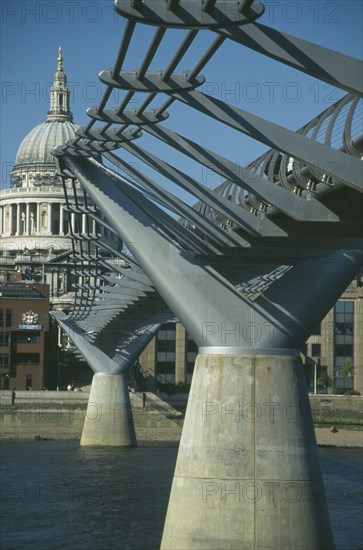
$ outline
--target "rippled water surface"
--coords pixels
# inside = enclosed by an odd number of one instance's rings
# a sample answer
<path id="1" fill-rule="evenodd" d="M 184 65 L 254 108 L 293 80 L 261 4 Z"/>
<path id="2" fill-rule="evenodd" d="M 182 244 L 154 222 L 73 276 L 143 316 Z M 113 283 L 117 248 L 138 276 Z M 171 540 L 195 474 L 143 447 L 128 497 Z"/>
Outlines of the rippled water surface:
<path id="1" fill-rule="evenodd" d="M 115 449 L 81 448 L 78 441 L 8 441 L 1 444 L 1 550 L 37 549 L 92 550 L 110 549 L 133 550 L 155 550 L 159 548 L 177 452 L 177 445 L 143 444 L 136 449 Z M 320 452 L 324 479 L 337 550 L 363 550 L 362 511 L 362 452 L 357 449 L 342 449 L 322 448 Z"/>

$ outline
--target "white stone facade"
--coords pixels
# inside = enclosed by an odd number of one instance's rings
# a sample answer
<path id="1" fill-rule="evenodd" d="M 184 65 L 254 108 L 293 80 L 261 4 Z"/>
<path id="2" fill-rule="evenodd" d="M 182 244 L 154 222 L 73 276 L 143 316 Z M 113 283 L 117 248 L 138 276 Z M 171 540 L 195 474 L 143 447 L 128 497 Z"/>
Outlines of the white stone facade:
<path id="1" fill-rule="evenodd" d="M 61 49 L 59 49 L 57 67 L 51 91 L 50 107 L 46 121 L 32 129 L 20 144 L 11 176 L 11 186 L 0 192 L 0 269 L 21 271 L 36 280 L 48 283 L 50 287 L 50 297 L 53 307 L 69 307 L 73 301 L 72 284 L 74 280 L 72 273 L 72 261 L 66 254 L 72 252 L 72 240 L 68 237 L 70 230 L 70 222 L 74 232 L 83 233 L 99 234 L 110 243 L 115 243 L 115 237 L 94 220 L 86 225 L 86 216 L 67 212 L 62 180 L 57 174 L 57 167 L 52 152 L 53 148 L 75 138 L 77 127 L 72 121 L 72 114 L 70 110 L 70 95 L 65 74 L 63 70 L 63 61 Z M 79 184 L 75 181 L 75 188 L 79 194 L 79 204 L 82 205 L 83 199 Z M 70 178 L 66 183 L 67 190 L 73 195 L 72 182 Z"/>

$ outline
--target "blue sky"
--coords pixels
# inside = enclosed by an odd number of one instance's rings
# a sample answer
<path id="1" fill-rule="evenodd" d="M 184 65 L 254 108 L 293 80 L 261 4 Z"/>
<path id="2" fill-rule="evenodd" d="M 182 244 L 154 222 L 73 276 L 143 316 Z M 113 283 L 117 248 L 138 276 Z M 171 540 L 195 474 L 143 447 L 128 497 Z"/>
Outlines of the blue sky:
<path id="1" fill-rule="evenodd" d="M 98 80 L 98 72 L 113 66 L 125 24 L 124 20 L 114 13 L 112 0 L 104 0 L 96 2 L 84 0 L 46 1 L 3 1 L 1 5 L 1 188 L 9 187 L 9 174 L 21 141 L 32 128 L 45 120 L 49 104 L 49 89 L 55 71 L 58 45 L 63 47 L 64 66 L 72 93 L 72 110 L 76 124 L 85 125 L 88 121 L 86 109 L 97 104 L 104 86 Z M 266 58 L 235 43 L 225 42 L 203 71 L 206 81 L 206 91 L 241 108 L 295 130 L 344 94 L 326 84 Z M 363 45 L 362 32 L 362 1 L 265 1 L 266 11 L 259 21 L 264 24 L 357 58 L 361 58 Z M 266 150 L 265 146 L 245 137 L 175 103 L 170 110 L 170 118 L 166 124 L 175 130 L 203 143 L 211 149 L 243 165 L 251 161 Z M 220 176 L 209 174 L 177 153 L 146 136 L 138 142 L 211 186 L 221 183 Z M 131 70 L 137 67 L 154 32 L 153 27 L 139 26 L 125 69 Z M 214 36 L 207 31 L 199 34 L 197 43 L 179 70 L 187 70 L 193 67 L 197 55 Z M 175 31 L 166 36 L 165 54 L 174 48 Z M 151 68 L 157 70 L 165 67 L 165 59 L 162 52 Z M 113 107 L 122 98 L 123 92 L 113 97 Z"/>

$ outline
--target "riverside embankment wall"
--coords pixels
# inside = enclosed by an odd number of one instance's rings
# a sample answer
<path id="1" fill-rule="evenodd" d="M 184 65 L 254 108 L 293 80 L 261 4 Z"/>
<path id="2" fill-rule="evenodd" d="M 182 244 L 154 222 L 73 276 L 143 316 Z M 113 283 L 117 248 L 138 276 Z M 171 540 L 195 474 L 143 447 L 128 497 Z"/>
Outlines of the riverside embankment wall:
<path id="1" fill-rule="evenodd" d="M 88 403 L 89 394 L 82 392 L 22 392 L 0 391 L 1 428 L 0 433 L 2 438 L 33 438 L 37 436 L 43 438 L 80 439 L 85 416 L 91 421 L 98 422 L 102 414 L 102 410 L 98 403 Z M 150 428 L 169 428 L 182 425 L 183 415 L 182 411 L 186 409 L 187 395 L 178 395 L 172 396 L 160 394 L 156 395 L 147 394 L 146 405 L 140 396 L 130 393 L 135 427 Z M 321 427 L 334 425 L 339 428 L 363 429 L 363 396 L 354 396 L 309 395 L 315 425 Z M 251 413 L 259 410 L 259 405 L 250 403 L 241 406 L 241 414 L 246 413 L 251 422 Z M 112 410 L 116 421 L 125 422 L 124 412 L 115 407 Z M 293 415 L 293 410 L 288 412 Z M 217 411 L 218 404 L 215 405 Z"/>

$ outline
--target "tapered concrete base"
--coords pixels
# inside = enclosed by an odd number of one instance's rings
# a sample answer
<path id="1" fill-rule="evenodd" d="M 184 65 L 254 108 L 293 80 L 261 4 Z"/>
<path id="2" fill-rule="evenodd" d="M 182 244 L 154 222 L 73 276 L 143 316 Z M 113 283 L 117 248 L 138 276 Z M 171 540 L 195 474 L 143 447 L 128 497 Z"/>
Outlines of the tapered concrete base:
<path id="1" fill-rule="evenodd" d="M 133 447 L 137 445 L 127 381 L 127 376 L 121 375 L 95 374 L 93 378 L 86 416 L 85 420 L 80 444 L 84 446 L 88 445 L 121 446 Z"/>
<path id="2" fill-rule="evenodd" d="M 294 357 L 276 356 L 201 355 L 197 357 L 162 540 L 161 549 L 250 550 L 332 550 L 333 544 L 317 453 L 316 443 L 303 370 L 300 360 Z"/>

